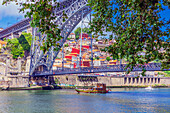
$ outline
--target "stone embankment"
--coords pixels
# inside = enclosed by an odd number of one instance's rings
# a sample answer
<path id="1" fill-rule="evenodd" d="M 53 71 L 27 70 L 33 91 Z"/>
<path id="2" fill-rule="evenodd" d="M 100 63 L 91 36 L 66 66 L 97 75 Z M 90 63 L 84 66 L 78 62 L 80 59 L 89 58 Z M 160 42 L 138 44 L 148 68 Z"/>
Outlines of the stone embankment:
<path id="1" fill-rule="evenodd" d="M 12 59 L 12 56 L 6 55 L 7 56 L 3 55 L 0 55 L 0 87 L 27 87 L 29 82 L 29 78 L 28 74 L 29 70 L 28 71 L 29 67 L 29 61 L 28 59 L 30 59 L 28 56 L 27 60 L 27 61 L 25 65 L 23 67 L 23 62 L 25 62 L 24 60 L 19 57 L 17 60 Z M 23 69 L 24 68 L 26 69 Z"/>
<path id="2" fill-rule="evenodd" d="M 167 78 L 163 77 L 159 78 L 151 77 L 138 77 L 140 78 L 136 77 L 117 77 L 97 76 L 86 77 L 80 76 L 74 76 L 76 75 L 70 76 L 65 75 L 63 76 L 56 76 L 53 78 L 59 82 L 57 83 L 63 84 L 67 84 L 79 86 L 93 86 L 97 84 L 98 83 L 104 83 L 108 86 L 113 87 L 118 87 L 139 86 L 139 87 L 146 86 L 170 86 L 170 77 L 165 77 Z"/>

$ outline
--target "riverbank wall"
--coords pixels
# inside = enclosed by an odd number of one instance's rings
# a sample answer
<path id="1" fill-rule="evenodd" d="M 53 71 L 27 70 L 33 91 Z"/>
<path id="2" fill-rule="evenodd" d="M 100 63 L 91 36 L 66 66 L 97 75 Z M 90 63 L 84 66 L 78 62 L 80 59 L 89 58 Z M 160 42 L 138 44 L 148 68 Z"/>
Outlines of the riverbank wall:
<path id="1" fill-rule="evenodd" d="M 108 86 L 112 87 L 117 86 L 117 87 L 126 86 L 157 86 L 155 85 L 160 86 L 170 86 L 170 77 L 163 77 L 159 78 L 151 77 L 116 77 L 100 76 L 95 77 L 93 76 L 90 77 L 86 76 L 87 77 L 75 76 L 76 75 L 70 76 L 64 75 L 62 76 L 55 76 L 54 78 L 56 82 L 57 80 L 59 84 L 66 84 L 78 86 L 93 86 L 97 84 L 98 83 L 104 83 Z"/>
<path id="2" fill-rule="evenodd" d="M 18 76 L 12 75 L 14 76 L 7 76 L 7 79 L 9 80 L 4 81 L 0 81 L 0 87 L 28 87 L 29 81 L 29 76 Z"/>

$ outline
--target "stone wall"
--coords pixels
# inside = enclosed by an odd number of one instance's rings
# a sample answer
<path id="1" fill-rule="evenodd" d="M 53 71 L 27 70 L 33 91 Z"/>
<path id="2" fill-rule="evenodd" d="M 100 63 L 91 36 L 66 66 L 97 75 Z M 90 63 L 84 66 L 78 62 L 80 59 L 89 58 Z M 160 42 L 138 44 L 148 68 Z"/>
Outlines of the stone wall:
<path id="1" fill-rule="evenodd" d="M 10 87 L 28 87 L 29 83 L 29 76 L 8 76 L 8 78 L 10 82 Z"/>
<path id="2" fill-rule="evenodd" d="M 15 87 L 27 87 L 29 82 L 29 78 L 28 73 L 29 75 L 29 69 L 30 57 L 28 57 L 26 69 L 25 70 L 27 71 L 23 72 L 25 71 L 22 72 L 22 60 L 19 56 L 18 60 L 11 59 L 13 58 L 9 56 L 6 56 L 6 58 L 4 58 L 5 64 L 4 62 L 0 62 L 0 87 L 6 87 L 4 86 Z M 12 62 L 12 66 L 11 64 Z"/>
<path id="3" fill-rule="evenodd" d="M 106 76 L 100 77 L 96 77 L 96 80 L 86 79 L 88 80 L 80 80 L 78 76 L 74 75 L 68 75 L 70 76 L 64 75 L 60 75 L 62 76 L 56 76 L 53 78 L 58 79 L 59 82 L 65 84 L 75 85 L 80 86 L 89 86 L 96 85 L 98 83 L 104 83 L 108 86 L 138 86 L 151 85 L 155 85 L 155 84 L 159 85 L 163 84 L 168 85 L 170 85 L 170 78 L 162 78 L 146 77 L 141 77 L 137 78 L 133 77 L 104 77 Z"/>

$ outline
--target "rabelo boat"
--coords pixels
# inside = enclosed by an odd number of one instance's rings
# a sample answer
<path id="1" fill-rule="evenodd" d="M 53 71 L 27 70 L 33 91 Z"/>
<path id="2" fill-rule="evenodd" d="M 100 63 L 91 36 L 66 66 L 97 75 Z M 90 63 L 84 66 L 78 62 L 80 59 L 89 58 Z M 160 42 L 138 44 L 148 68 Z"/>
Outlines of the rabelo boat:
<path id="1" fill-rule="evenodd" d="M 112 90 L 108 89 L 106 89 L 106 84 L 101 83 L 97 83 L 97 85 L 96 86 L 89 89 L 76 89 L 78 88 L 74 89 L 79 93 L 81 92 L 86 93 L 107 93 Z"/>

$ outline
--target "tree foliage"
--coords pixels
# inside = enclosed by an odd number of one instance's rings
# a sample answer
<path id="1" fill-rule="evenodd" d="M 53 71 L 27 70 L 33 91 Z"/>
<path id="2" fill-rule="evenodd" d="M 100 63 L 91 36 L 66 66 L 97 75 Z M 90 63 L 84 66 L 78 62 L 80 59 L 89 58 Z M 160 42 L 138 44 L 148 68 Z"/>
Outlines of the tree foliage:
<path id="1" fill-rule="evenodd" d="M 106 57 L 106 60 L 109 61 L 112 59 L 110 57 Z"/>
<path id="2" fill-rule="evenodd" d="M 70 44 L 65 44 L 64 47 L 68 47 L 69 45 Z"/>
<path id="3" fill-rule="evenodd" d="M 7 40 L 7 44 L 6 48 L 10 51 L 13 56 L 14 59 L 17 59 L 19 57 L 23 57 L 24 55 L 24 50 L 21 45 L 20 45 L 18 40 L 16 39 L 18 38 L 13 38 L 15 39 L 9 39 Z"/>
<path id="4" fill-rule="evenodd" d="M 25 57 L 23 56 L 27 57 L 29 54 L 31 44 L 32 36 L 29 32 L 28 34 L 26 33 L 22 33 L 22 34 L 19 38 L 9 39 L 7 40 L 7 44 L 6 48 L 10 51 L 13 56 L 14 59 L 17 59 L 19 57 Z"/>
<path id="5" fill-rule="evenodd" d="M 78 40 L 80 36 L 81 32 L 81 28 L 79 26 L 78 28 L 74 30 L 76 40 Z M 89 28 L 82 28 L 82 33 L 88 33 L 86 34 L 90 35 L 89 30 Z"/>
<path id="6" fill-rule="evenodd" d="M 79 38 L 79 36 L 81 32 L 81 28 L 79 27 L 74 31 L 76 40 L 80 39 Z"/>
<path id="7" fill-rule="evenodd" d="M 161 60 L 164 67 L 165 68 L 170 68 L 170 43 L 169 30 L 170 26 L 169 21 L 164 20 L 161 20 L 160 12 L 164 10 L 163 7 L 163 3 L 160 2 L 162 1 L 156 0 L 116 0 L 112 1 L 100 0 L 93 0 L 91 1 L 89 0 L 89 4 L 92 8 L 94 12 L 93 15 L 93 20 L 91 24 L 91 31 L 95 32 L 95 35 L 102 35 L 104 30 L 112 32 L 117 35 L 115 37 L 116 43 L 105 48 L 104 50 L 109 52 L 114 58 L 121 59 L 125 57 L 126 57 L 129 62 L 129 66 L 131 66 L 131 70 L 136 64 L 141 64 L 148 63 L 152 61 L 157 59 Z M 164 1 L 165 5 L 169 3 Z M 141 55 L 142 52 L 144 52 L 144 55 Z M 112 35 L 109 37 L 112 39 Z"/>

